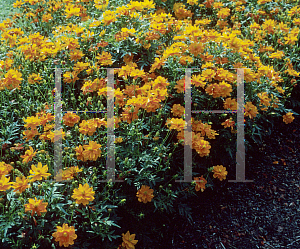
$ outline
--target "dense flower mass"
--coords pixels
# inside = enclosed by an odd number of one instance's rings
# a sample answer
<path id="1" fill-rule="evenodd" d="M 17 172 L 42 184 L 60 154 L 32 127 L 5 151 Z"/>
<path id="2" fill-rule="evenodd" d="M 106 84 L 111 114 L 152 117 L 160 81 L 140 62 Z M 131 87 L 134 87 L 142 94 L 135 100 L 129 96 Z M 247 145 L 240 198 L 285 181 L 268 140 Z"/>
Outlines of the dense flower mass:
<path id="1" fill-rule="evenodd" d="M 216 182 L 226 180 L 228 173 L 225 168 L 235 163 L 232 153 L 237 148 L 235 143 L 240 111 L 244 111 L 244 129 L 245 139 L 265 136 L 267 128 L 279 117 L 288 126 L 298 115 L 295 110 L 287 109 L 286 103 L 293 104 L 298 79 L 300 75 L 297 59 L 299 54 L 300 8 L 294 0 L 227 1 L 223 0 L 142 1 L 76 0 L 17 0 L 12 6 L 20 11 L 0 23 L 1 46 L 0 51 L 0 186 L 2 219 L 0 238 L 2 242 L 11 244 L 11 248 L 69 246 L 84 247 L 87 242 L 91 248 L 112 248 L 119 243 L 119 248 L 134 249 L 136 245 L 135 234 L 115 234 L 121 215 L 133 218 L 132 227 L 144 234 L 140 226 L 143 217 L 152 215 L 152 211 L 173 212 L 174 203 L 191 194 L 201 194 Z M 182 176 L 187 152 L 191 152 L 194 180 L 182 188 L 171 183 Z M 26 212 L 31 212 L 31 218 L 24 214 L 24 206 Z M 245 145 L 251 149 L 251 143 L 245 140 Z M 113 246 L 103 244 L 111 240 Z M 78 229 L 78 241 L 74 226 Z"/>

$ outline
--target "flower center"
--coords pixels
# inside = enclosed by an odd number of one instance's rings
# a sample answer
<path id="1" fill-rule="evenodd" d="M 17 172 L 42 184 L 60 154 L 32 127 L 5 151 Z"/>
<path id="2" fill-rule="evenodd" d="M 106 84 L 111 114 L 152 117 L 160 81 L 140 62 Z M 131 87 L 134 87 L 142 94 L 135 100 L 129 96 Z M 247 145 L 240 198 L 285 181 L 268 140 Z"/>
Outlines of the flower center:
<path id="1" fill-rule="evenodd" d="M 65 233 L 64 231 L 63 236 L 66 237 L 68 236 L 66 231 Z"/>

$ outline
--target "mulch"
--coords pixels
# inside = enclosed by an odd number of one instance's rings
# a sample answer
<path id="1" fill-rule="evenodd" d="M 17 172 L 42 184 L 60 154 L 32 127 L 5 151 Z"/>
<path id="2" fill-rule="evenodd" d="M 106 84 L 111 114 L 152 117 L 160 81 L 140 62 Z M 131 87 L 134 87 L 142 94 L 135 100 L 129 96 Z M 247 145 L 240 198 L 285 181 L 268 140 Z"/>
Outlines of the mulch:
<path id="1" fill-rule="evenodd" d="M 257 146 L 252 154 L 246 155 L 246 178 L 255 181 L 251 183 L 231 183 L 223 181 L 214 190 L 208 189 L 203 192 L 198 191 L 198 197 L 187 200 L 192 209 L 193 222 L 189 223 L 186 219 L 181 219 L 174 215 L 173 225 L 166 227 L 164 241 L 164 245 L 160 245 L 161 248 L 185 249 L 198 248 L 215 248 L 219 249 L 236 248 L 285 248 L 296 249 L 300 248 L 300 173 L 300 117 L 295 115 L 294 122 L 287 124 L 279 121 L 271 136 L 264 138 L 263 146 Z"/>

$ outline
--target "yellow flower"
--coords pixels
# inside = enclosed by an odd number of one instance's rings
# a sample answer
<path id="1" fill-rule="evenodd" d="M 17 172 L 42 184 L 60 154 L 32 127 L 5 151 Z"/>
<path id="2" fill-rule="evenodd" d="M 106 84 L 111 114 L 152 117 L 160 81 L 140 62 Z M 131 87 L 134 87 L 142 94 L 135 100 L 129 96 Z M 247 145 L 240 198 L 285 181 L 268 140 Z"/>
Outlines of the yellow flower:
<path id="1" fill-rule="evenodd" d="M 10 171 L 14 168 L 9 164 L 4 163 L 6 162 L 0 162 L 0 178 L 2 175 L 6 175 L 10 173 Z"/>
<path id="2" fill-rule="evenodd" d="M 68 126 L 73 127 L 74 125 L 75 124 L 79 122 L 80 118 L 79 116 L 71 112 L 67 112 L 63 117 L 64 124 Z"/>
<path id="3" fill-rule="evenodd" d="M 101 145 L 99 144 L 96 143 L 98 142 L 91 141 L 90 140 L 88 145 L 84 145 L 83 147 L 85 150 L 83 151 L 83 155 L 86 160 L 91 160 L 96 161 L 101 155 L 101 149 L 100 151 Z"/>
<path id="4" fill-rule="evenodd" d="M 134 249 L 136 244 L 137 244 L 138 240 L 135 240 L 135 234 L 131 234 L 131 236 L 128 230 L 126 234 L 122 233 L 122 237 L 123 241 L 122 246 L 123 247 L 126 249 Z"/>
<path id="5" fill-rule="evenodd" d="M 24 204 L 25 208 L 25 212 L 30 211 L 32 211 L 31 215 L 32 217 L 35 213 L 36 212 L 38 216 L 41 216 L 41 212 L 47 212 L 46 208 L 48 204 L 46 201 L 45 203 L 41 202 L 45 199 L 39 200 L 37 200 L 36 196 L 35 199 L 29 199 L 29 203 L 28 204 Z"/>
<path id="6" fill-rule="evenodd" d="M 285 115 L 283 115 L 283 121 L 287 124 L 293 122 L 294 118 L 292 115 L 294 113 L 289 112 Z"/>
<path id="7" fill-rule="evenodd" d="M 252 119 L 258 114 L 257 107 L 252 104 L 252 102 L 247 102 L 245 106 L 245 117 L 248 116 Z"/>
<path id="8" fill-rule="evenodd" d="M 22 193 L 23 192 L 28 188 L 30 187 L 29 182 L 29 180 L 24 176 L 23 175 L 21 179 L 21 177 L 16 177 L 16 182 L 12 182 L 12 188 L 14 188 L 14 192 Z"/>
<path id="9" fill-rule="evenodd" d="M 179 116 L 179 117 L 183 115 L 184 115 L 185 111 L 185 108 L 179 104 L 174 104 L 171 111 L 172 112 L 174 116 Z"/>
<path id="10" fill-rule="evenodd" d="M 115 139 L 115 143 L 121 143 L 123 140 L 123 138 L 121 137 L 119 137 Z"/>
<path id="11" fill-rule="evenodd" d="M 42 166 L 42 163 L 40 162 L 39 161 L 37 167 L 34 165 L 31 166 L 30 174 L 32 174 L 28 177 L 33 179 L 31 179 L 31 182 L 33 182 L 37 180 L 42 180 L 44 176 L 45 180 L 46 179 L 52 174 L 46 172 L 49 170 L 47 165 Z"/>
<path id="12" fill-rule="evenodd" d="M 20 85 L 22 80 L 23 80 L 22 75 L 23 74 L 15 70 L 11 69 L 5 74 L 4 82 L 3 80 L 4 85 L 8 90 L 12 90 L 12 89 L 16 88 L 20 89 Z"/>
<path id="13" fill-rule="evenodd" d="M 69 228 L 68 224 L 63 224 L 63 226 L 57 226 L 57 230 L 52 235 L 55 239 L 55 241 L 59 242 L 59 246 L 61 247 L 62 246 L 67 247 L 74 244 L 74 241 L 77 237 L 76 233 L 75 235 L 75 230 L 74 226 L 70 226 Z"/>
<path id="14" fill-rule="evenodd" d="M 193 5 L 197 4 L 196 5 L 198 4 L 198 0 L 187 0 L 187 2 L 188 4 L 193 6 Z"/>
<path id="15" fill-rule="evenodd" d="M 97 56 L 96 55 L 96 59 L 98 59 L 98 63 L 103 66 L 107 65 L 111 65 L 113 64 L 112 59 L 112 55 L 108 52 L 102 51 L 102 54 Z"/>
<path id="16" fill-rule="evenodd" d="M 83 154 L 83 149 L 82 145 L 78 145 L 80 146 L 75 148 L 77 159 L 77 160 L 86 161 Z"/>
<path id="17" fill-rule="evenodd" d="M 6 178 L 5 175 L 2 175 L 1 179 L 0 180 L 0 191 L 5 191 L 11 188 L 11 184 L 13 183 L 9 182 L 10 181 L 10 177 Z"/>
<path id="18" fill-rule="evenodd" d="M 223 105 L 224 107 L 224 109 L 237 110 L 237 104 L 236 99 L 226 98 L 226 100 L 225 100 Z"/>
<path id="19" fill-rule="evenodd" d="M 72 198 L 75 199 L 77 204 L 81 204 L 82 203 L 85 207 L 89 202 L 94 200 L 94 196 L 95 192 L 94 193 L 92 186 L 91 189 L 87 183 L 86 182 L 84 186 L 81 185 L 83 184 L 79 184 L 79 188 L 78 189 L 74 189 L 73 192 Z"/>
<path id="20" fill-rule="evenodd" d="M 31 84 L 40 83 L 40 82 L 42 79 L 40 75 L 40 74 L 33 73 L 29 75 L 28 79 L 28 83 Z"/>
<path id="21" fill-rule="evenodd" d="M 31 161 L 32 161 L 32 159 L 36 154 L 38 152 L 34 152 L 32 147 L 30 146 L 29 148 L 31 149 L 27 150 L 26 149 L 25 155 L 22 155 L 19 157 L 23 158 L 23 162 L 22 160 L 23 163 L 27 163 Z"/>
<path id="22" fill-rule="evenodd" d="M 170 130 L 175 129 L 178 131 L 179 131 L 183 130 L 186 126 L 186 124 L 185 120 L 178 118 L 173 118 L 170 120 L 168 119 L 166 123 L 167 127 L 170 123 L 172 125 L 169 128 Z"/>
<path id="23" fill-rule="evenodd" d="M 218 178 L 221 181 L 226 179 L 226 175 L 229 173 L 226 171 L 226 167 L 224 167 L 221 165 L 216 165 L 218 166 L 213 166 L 213 170 L 214 174 L 213 176 L 214 178 Z"/>
<path id="24" fill-rule="evenodd" d="M 155 190 L 151 189 L 149 188 L 151 187 L 144 185 L 142 185 L 142 186 L 138 191 L 136 194 L 137 198 L 138 196 L 138 201 L 141 202 L 145 203 L 150 202 L 151 202 L 152 198 L 154 197 L 153 192 Z"/>

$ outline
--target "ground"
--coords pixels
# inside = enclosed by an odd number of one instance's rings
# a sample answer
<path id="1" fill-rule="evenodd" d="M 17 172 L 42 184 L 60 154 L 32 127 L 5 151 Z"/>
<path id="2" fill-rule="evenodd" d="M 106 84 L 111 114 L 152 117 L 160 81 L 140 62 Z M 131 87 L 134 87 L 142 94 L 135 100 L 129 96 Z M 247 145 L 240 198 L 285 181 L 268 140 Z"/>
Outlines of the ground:
<path id="1" fill-rule="evenodd" d="M 271 136 L 265 139 L 262 147 L 257 147 L 256 152 L 248 156 L 246 167 L 246 178 L 254 180 L 254 183 L 220 183 L 220 189 L 210 190 L 198 194 L 198 197 L 187 201 L 192 207 L 193 224 L 183 219 L 165 229 L 169 237 L 165 240 L 169 247 L 174 249 L 195 248 L 245 248 L 249 249 L 260 248 L 300 248 L 300 202 L 299 198 L 300 188 L 300 119 L 298 115 L 292 123 L 288 124 L 279 122 Z"/>

